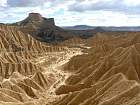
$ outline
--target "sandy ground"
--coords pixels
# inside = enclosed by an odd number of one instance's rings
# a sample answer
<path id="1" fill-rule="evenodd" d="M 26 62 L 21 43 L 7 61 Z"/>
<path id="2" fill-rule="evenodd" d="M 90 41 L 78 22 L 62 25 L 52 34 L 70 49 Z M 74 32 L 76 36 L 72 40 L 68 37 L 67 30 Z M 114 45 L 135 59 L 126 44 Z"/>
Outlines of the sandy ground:
<path id="1" fill-rule="evenodd" d="M 55 77 L 57 81 L 53 84 L 45 94 L 47 101 L 48 99 L 48 103 L 51 102 L 52 102 L 60 98 L 62 96 L 59 96 L 59 97 L 55 95 L 55 89 L 59 87 L 60 85 L 65 84 L 66 77 L 67 78 L 68 78 L 70 74 L 70 73 L 65 72 L 60 69 L 62 69 L 62 65 L 67 64 L 65 63 L 69 62 L 70 59 L 74 56 L 83 54 L 82 50 L 79 48 L 69 48 L 65 51 L 60 52 L 56 52 L 46 53 L 45 56 L 40 57 L 35 60 L 35 63 L 41 66 L 41 68 L 42 66 L 44 70 L 43 74 L 47 75 L 46 76 L 50 74 L 53 74 Z"/>

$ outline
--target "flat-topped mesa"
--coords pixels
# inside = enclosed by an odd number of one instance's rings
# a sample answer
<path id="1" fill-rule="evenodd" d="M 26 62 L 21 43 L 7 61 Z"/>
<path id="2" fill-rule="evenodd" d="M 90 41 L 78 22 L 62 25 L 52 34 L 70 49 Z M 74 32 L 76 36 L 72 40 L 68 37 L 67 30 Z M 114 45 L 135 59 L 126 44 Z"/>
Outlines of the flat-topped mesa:
<path id="1" fill-rule="evenodd" d="M 29 13 L 29 15 L 27 19 L 30 21 L 35 22 L 43 22 L 44 25 L 54 26 L 55 25 L 54 18 L 46 18 L 42 17 L 42 15 L 38 13 Z"/>
<path id="2" fill-rule="evenodd" d="M 43 20 L 42 16 L 38 13 L 29 13 L 28 19 L 29 19 L 33 21 L 42 21 Z"/>

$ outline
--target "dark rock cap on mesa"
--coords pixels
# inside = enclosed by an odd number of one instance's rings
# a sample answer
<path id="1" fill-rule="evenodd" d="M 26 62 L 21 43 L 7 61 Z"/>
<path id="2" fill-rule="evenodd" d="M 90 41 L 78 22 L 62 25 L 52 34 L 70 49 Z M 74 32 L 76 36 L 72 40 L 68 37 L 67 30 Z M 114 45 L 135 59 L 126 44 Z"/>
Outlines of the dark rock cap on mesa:
<path id="1" fill-rule="evenodd" d="M 40 22 L 44 22 L 43 21 L 49 25 L 55 25 L 54 18 L 46 18 L 42 17 L 42 15 L 38 13 L 29 13 L 29 16 L 26 18 L 32 21 Z"/>
<path id="2" fill-rule="evenodd" d="M 42 21 L 43 19 L 41 15 L 42 14 L 36 13 L 29 13 L 28 19 L 35 21 Z"/>

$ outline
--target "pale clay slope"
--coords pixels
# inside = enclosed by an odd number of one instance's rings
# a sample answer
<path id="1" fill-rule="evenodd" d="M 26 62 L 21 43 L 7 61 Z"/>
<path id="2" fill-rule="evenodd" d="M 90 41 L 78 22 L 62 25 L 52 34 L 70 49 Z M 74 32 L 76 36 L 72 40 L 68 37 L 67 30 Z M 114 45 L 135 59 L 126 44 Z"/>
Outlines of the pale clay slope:
<path id="1" fill-rule="evenodd" d="M 1 25 L 0 28 L 0 49 L 1 47 L 0 56 L 0 79 L 1 83 L 0 94 L 0 105 L 140 105 L 140 87 L 139 83 L 140 75 L 140 49 L 140 44 L 138 44 L 140 41 L 139 33 L 134 33 L 134 35 L 130 35 L 133 33 L 129 33 L 123 36 L 117 36 L 109 35 L 105 33 L 100 33 L 96 36 L 92 38 L 85 41 L 80 41 L 79 46 L 75 39 L 75 43 L 80 48 L 77 48 L 72 45 L 75 48 L 69 48 L 62 45 L 66 45 L 72 41 L 64 42 L 61 46 L 54 46 L 48 45 L 44 43 L 39 42 L 30 36 L 23 33 L 19 31 L 14 27 L 5 26 Z M 81 48 L 85 48 L 86 50 L 84 55 L 82 55 Z M 80 55 L 73 58 L 71 57 L 78 55 Z"/>
<path id="2" fill-rule="evenodd" d="M 69 62 L 66 68 L 68 68 L 70 72 L 75 72 L 66 80 L 66 84 L 65 84 L 61 86 L 56 90 L 56 94 L 60 95 L 64 95 L 64 97 L 59 101 L 58 101 L 52 105 L 129 105 L 140 105 L 140 87 L 139 83 L 140 77 L 140 71 L 139 73 L 140 67 L 140 49 L 139 51 L 140 46 L 139 41 L 140 43 L 140 38 L 139 33 L 129 34 L 121 37 L 113 37 L 108 36 L 103 33 L 93 39 L 96 43 L 93 43 L 94 49 L 90 49 L 90 54 L 83 56 L 76 57 Z M 105 36 L 101 38 L 101 35 Z M 118 42 L 122 40 L 124 41 L 120 42 Z M 82 62 L 78 64 L 77 62 Z M 83 61 L 83 59 L 85 60 L 87 61 Z M 70 66 L 75 65 L 72 67 Z"/>
<path id="3" fill-rule="evenodd" d="M 1 65 L 1 70 L 0 74 L 1 78 L 1 88 L 0 92 L 1 94 L 0 103 L 7 105 L 27 105 L 45 105 L 54 98 L 49 88 L 52 87 L 55 82 L 61 78 L 56 75 L 64 74 L 60 72 L 55 72 L 59 70 L 57 70 L 58 65 L 60 66 L 64 64 L 73 56 L 81 53 L 79 49 L 70 49 L 70 50 L 66 47 L 52 46 L 46 45 L 42 43 L 35 40 L 28 35 L 24 35 L 24 34 L 18 31 L 17 31 L 15 27 L 3 26 L 1 26 L 1 49 L 5 49 L 1 51 L 0 57 Z M 13 46 L 7 46 L 12 44 L 11 43 L 15 45 Z M 51 62 L 51 65 L 48 63 Z"/>

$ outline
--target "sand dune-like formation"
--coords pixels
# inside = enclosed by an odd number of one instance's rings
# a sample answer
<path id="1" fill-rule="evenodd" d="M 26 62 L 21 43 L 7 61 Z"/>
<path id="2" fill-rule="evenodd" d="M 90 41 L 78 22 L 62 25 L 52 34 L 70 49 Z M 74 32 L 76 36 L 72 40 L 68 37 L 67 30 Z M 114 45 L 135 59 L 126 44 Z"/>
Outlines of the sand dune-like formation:
<path id="1" fill-rule="evenodd" d="M 64 85 L 62 85 L 58 88 L 55 91 L 57 95 L 64 95 L 64 97 L 60 100 L 59 101 L 54 103 L 54 105 L 139 105 L 140 103 L 140 83 L 139 85 L 140 79 L 140 52 L 139 47 L 140 49 L 139 38 L 140 38 L 138 33 L 133 34 L 113 36 L 114 35 L 101 34 L 101 33 L 91 39 L 88 39 L 88 45 L 92 46 L 92 48 L 88 50 L 88 54 L 77 56 L 73 58 L 66 64 L 65 65 L 65 70 L 70 72 L 73 74 L 67 78 Z M 91 43 L 92 40 L 92 45 Z"/>

